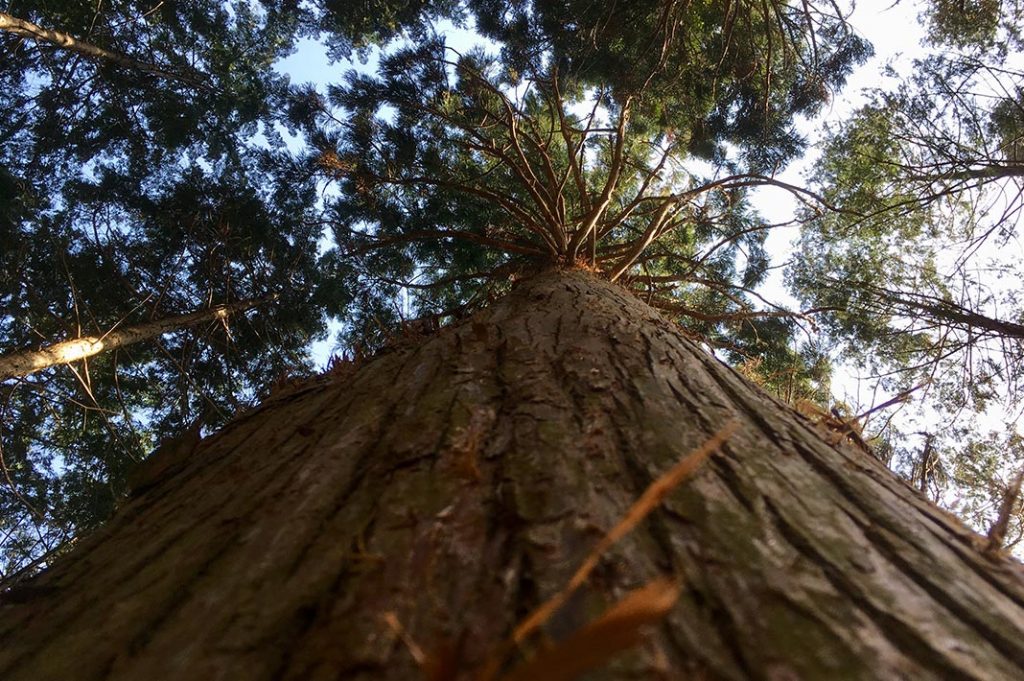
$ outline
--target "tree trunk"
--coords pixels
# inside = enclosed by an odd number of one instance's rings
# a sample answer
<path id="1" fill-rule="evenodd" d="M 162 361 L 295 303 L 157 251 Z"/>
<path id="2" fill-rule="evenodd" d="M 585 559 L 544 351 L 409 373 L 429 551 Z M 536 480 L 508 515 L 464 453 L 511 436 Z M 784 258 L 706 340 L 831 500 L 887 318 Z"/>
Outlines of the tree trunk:
<path id="1" fill-rule="evenodd" d="M 192 85 L 208 88 L 208 83 L 199 77 L 200 73 L 186 74 L 173 72 L 153 64 L 139 61 L 126 55 L 99 47 L 90 43 L 79 40 L 69 34 L 59 31 L 44 28 L 26 20 L 0 12 L 0 30 L 24 38 L 44 43 L 80 54 L 91 59 L 105 61 L 129 69 L 147 73 L 163 78 L 182 81 Z"/>
<path id="2" fill-rule="evenodd" d="M 195 312 L 151 321 L 143 324 L 119 329 L 115 328 L 100 336 L 86 336 L 56 343 L 37 350 L 22 351 L 0 356 L 0 381 L 13 377 L 24 376 L 49 367 L 81 360 L 101 353 L 153 338 L 169 332 L 195 326 L 202 323 L 227 319 L 231 315 L 256 307 L 277 298 L 274 296 L 258 300 L 249 300 L 213 307 Z"/>
<path id="3" fill-rule="evenodd" d="M 476 668 L 529 610 L 560 589 L 603 534 L 652 481 L 732 419 L 740 425 L 723 448 L 639 527 L 605 555 L 590 582 L 544 626 L 551 640 L 563 639 L 628 590 L 668 572 L 679 576 L 683 591 L 675 609 L 647 640 L 588 679 L 1024 679 L 1024 585 L 1016 562 L 979 551 L 978 538 L 859 449 L 829 445 L 809 423 L 723 366 L 651 309 L 618 287 L 581 272 L 548 272 L 521 283 L 505 300 L 417 346 L 381 356 L 347 378 L 339 373 L 272 401 L 201 442 L 185 464 L 127 503 L 104 527 L 0 607 L 0 679 L 422 679 L 407 645 L 414 641 L 427 655 L 453 649 L 461 671 Z"/>

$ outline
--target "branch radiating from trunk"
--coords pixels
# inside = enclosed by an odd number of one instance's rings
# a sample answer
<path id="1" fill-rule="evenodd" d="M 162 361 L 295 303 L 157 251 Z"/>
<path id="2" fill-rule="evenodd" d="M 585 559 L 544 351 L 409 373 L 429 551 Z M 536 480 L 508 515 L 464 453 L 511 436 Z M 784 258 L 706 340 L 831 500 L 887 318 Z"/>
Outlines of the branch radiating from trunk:
<path id="1" fill-rule="evenodd" d="M 127 69 L 144 72 L 162 78 L 176 80 L 200 87 L 210 88 L 209 82 L 198 73 L 187 74 L 173 71 L 157 65 L 137 60 L 124 54 L 106 49 L 78 39 L 67 33 L 42 27 L 29 21 L 0 12 L 0 30 L 21 37 L 44 43 L 80 54 L 91 59 L 109 62 Z"/>
<path id="2" fill-rule="evenodd" d="M 114 329 L 101 336 L 86 336 L 56 343 L 38 350 L 22 351 L 0 356 L 0 381 L 23 376 L 57 365 L 75 362 L 101 353 L 150 339 L 168 332 L 190 327 L 206 322 L 226 319 L 232 315 L 269 302 L 272 298 L 249 300 L 214 307 L 187 314 L 165 318 L 121 329 Z"/>

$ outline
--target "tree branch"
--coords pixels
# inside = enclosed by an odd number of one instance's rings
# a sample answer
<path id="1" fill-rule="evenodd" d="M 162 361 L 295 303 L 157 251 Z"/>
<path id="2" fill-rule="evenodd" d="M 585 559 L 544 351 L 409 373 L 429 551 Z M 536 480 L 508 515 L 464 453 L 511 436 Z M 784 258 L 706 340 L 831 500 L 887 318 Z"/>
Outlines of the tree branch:
<path id="1" fill-rule="evenodd" d="M 157 65 L 140 61 L 118 52 L 111 51 L 77 39 L 66 33 L 41 27 L 31 22 L 0 12 L 0 30 L 21 37 L 48 44 L 80 54 L 94 60 L 106 61 L 128 69 L 139 71 L 167 79 L 176 80 L 206 89 L 211 89 L 208 76 L 204 74 L 184 74 L 171 71 Z"/>

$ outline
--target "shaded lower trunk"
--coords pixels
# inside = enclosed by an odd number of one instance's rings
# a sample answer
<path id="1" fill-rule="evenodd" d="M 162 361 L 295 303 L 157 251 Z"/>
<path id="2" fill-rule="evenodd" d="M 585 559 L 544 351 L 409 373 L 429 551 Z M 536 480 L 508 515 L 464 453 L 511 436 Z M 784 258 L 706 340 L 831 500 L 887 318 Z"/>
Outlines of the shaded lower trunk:
<path id="1" fill-rule="evenodd" d="M 578 272 L 551 272 L 521 283 L 507 299 L 416 347 L 379 357 L 349 378 L 323 381 L 275 401 L 201 442 L 185 465 L 127 504 L 107 526 L 33 583 L 37 598 L 0 607 L 0 679 L 416 679 L 417 665 L 381 615 L 390 611 L 427 653 L 456 643 L 460 668 L 473 669 L 530 609 L 561 587 L 595 543 L 652 480 L 732 418 L 740 425 L 724 447 L 655 514 L 605 556 L 594 578 L 544 628 L 551 640 L 565 637 L 629 589 L 670 571 L 682 579 L 683 597 L 647 642 L 588 678 L 757 679 L 1024 679 L 1024 587 L 1016 563 L 979 552 L 977 538 L 860 450 L 827 445 L 811 425 L 724 367 L 648 307 L 615 286 Z"/>

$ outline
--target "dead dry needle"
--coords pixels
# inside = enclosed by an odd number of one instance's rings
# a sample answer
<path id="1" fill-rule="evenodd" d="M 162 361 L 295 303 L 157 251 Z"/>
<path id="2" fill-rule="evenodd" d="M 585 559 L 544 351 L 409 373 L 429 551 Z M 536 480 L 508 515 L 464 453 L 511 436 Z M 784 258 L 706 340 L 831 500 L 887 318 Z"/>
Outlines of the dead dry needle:
<path id="1" fill-rule="evenodd" d="M 1024 481 L 1024 471 L 1020 471 L 1009 484 L 1004 493 L 997 518 L 988 532 L 987 542 L 984 550 L 988 553 L 994 553 L 999 551 L 1003 545 L 1011 516 L 1021 491 L 1022 481 Z"/>
<path id="2" fill-rule="evenodd" d="M 633 647 L 641 641 L 644 628 L 657 623 L 670 612 L 680 594 L 680 586 L 673 578 L 657 578 L 628 594 L 598 617 L 552 648 L 542 651 L 502 678 L 501 681 L 570 681 L 586 671 L 599 667 L 616 654 Z"/>
<path id="3" fill-rule="evenodd" d="M 398 619 L 397 615 L 392 611 L 387 611 L 381 614 L 381 618 L 406 647 L 416 663 L 423 668 L 427 660 L 427 656 L 422 649 L 409 635 Z"/>
<path id="4" fill-rule="evenodd" d="M 719 449 L 735 431 L 739 424 L 733 419 L 696 449 L 691 452 L 652 483 L 627 511 L 619 522 L 600 540 L 568 582 L 565 587 L 539 606 L 516 627 L 511 637 L 498 648 L 483 667 L 478 677 L 479 681 L 491 681 L 508 653 L 520 644 L 558 611 L 579 587 L 584 584 L 606 551 L 618 541 L 629 533 L 648 515 L 677 487 L 697 470 L 709 456 Z"/>

